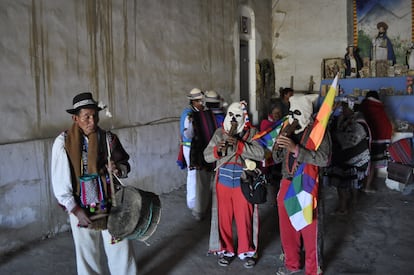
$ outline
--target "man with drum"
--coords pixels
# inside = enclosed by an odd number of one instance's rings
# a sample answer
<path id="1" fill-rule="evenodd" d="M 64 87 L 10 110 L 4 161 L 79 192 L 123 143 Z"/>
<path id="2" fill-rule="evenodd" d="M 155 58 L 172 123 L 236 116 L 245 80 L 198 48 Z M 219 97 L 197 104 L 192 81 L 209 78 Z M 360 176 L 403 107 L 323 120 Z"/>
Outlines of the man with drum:
<path id="1" fill-rule="evenodd" d="M 107 259 L 108 267 L 111 274 L 137 274 L 137 270 L 133 248 L 129 240 L 118 240 L 111 236 L 107 229 L 107 218 L 113 205 L 114 186 L 111 172 L 118 177 L 125 177 L 130 169 L 128 161 L 129 157 L 116 135 L 98 127 L 99 113 L 105 106 L 101 106 L 93 99 L 92 94 L 87 92 L 76 95 L 73 99 L 73 108 L 66 110 L 72 116 L 73 124 L 69 129 L 61 133 L 54 141 L 52 150 L 51 177 L 54 193 L 57 200 L 69 214 L 71 229 L 74 241 L 78 274 L 104 274 L 104 269 L 100 266 L 101 248 L 101 242 L 102 238 Z"/>

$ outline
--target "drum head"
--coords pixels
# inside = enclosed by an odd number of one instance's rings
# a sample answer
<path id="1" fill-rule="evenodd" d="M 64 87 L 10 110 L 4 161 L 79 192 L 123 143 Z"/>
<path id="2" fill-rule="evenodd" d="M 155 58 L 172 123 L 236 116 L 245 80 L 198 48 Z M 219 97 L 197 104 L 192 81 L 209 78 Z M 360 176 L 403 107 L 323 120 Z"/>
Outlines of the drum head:
<path id="1" fill-rule="evenodd" d="M 142 201 L 141 215 L 137 226 L 133 234 L 127 237 L 133 240 L 144 241 L 151 237 L 156 230 L 157 227 L 160 220 L 161 212 L 161 202 L 158 195 L 151 192 L 147 192 L 142 190 L 140 190 Z"/>
<path id="2" fill-rule="evenodd" d="M 139 221 L 142 207 L 142 198 L 139 190 L 133 187 L 127 186 L 118 191 L 115 196 L 117 206 L 112 208 L 109 215 L 108 220 L 108 230 L 111 235 L 117 238 L 124 238 L 132 234 L 135 230 Z"/>

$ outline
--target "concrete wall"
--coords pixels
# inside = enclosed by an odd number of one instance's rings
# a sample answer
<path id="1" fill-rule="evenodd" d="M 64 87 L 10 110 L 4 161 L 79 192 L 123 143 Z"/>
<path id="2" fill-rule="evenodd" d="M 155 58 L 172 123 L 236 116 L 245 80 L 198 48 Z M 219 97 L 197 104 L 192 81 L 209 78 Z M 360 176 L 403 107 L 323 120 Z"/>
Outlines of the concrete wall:
<path id="1" fill-rule="evenodd" d="M 314 91 L 319 91 L 321 76 L 321 67 L 322 59 L 329 58 L 343 57 L 350 38 L 348 34 L 353 28 L 349 29 L 347 22 L 352 25 L 352 13 L 347 12 L 352 8 L 352 1 L 342 0 L 331 1 L 327 0 L 299 1 L 283 0 L 272 0 L 272 56 L 275 67 L 275 86 L 277 94 L 280 87 L 290 87 L 291 81 L 291 76 L 294 76 L 293 81 L 293 88 L 296 90 L 307 91 L 309 86 L 310 78 L 312 75 L 315 82 Z M 350 21 L 348 21 L 349 15 L 351 15 Z"/>
<path id="2" fill-rule="evenodd" d="M 0 81 L 1 85 L 0 116 L 2 127 L 0 134 L 0 202 L 0 254 L 23 246 L 27 243 L 68 229 L 66 214 L 58 208 L 50 185 L 50 152 L 53 138 L 70 125 L 70 116 L 64 110 L 71 107 L 73 95 L 81 91 L 93 91 L 95 98 L 108 104 L 113 119 L 101 117 L 101 126 L 117 133 L 131 157 L 132 170 L 126 183 L 157 193 L 167 193 L 185 184 L 185 171 L 180 170 L 175 162 L 178 150 L 178 118 L 183 107 L 188 103 L 185 96 L 193 87 L 217 90 L 228 102 L 239 100 L 238 82 L 239 13 L 243 9 L 249 9 L 254 15 L 254 59 L 271 58 L 272 45 L 271 36 L 271 1 L 185 0 L 116 0 L 108 1 L 84 0 L 2 0 L 0 4 Z"/>

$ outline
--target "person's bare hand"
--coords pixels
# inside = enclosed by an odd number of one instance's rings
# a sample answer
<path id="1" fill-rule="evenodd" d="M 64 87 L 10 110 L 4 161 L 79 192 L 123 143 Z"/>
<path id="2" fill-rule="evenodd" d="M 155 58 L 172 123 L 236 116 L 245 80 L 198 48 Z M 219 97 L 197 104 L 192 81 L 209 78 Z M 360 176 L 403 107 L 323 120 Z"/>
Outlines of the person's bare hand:
<path id="1" fill-rule="evenodd" d="M 229 136 L 228 138 L 227 136 L 226 143 L 231 146 L 237 145 L 236 144 L 237 142 L 237 138 L 235 137 Z"/>
<path id="2" fill-rule="evenodd" d="M 108 173 L 111 173 L 116 175 L 119 176 L 119 171 L 116 165 L 115 166 L 115 162 L 111 160 L 110 165 L 109 167 L 108 164 L 105 165 L 107 169 Z"/>
<path id="3" fill-rule="evenodd" d="M 78 226 L 81 227 L 89 227 L 87 226 L 93 222 L 89 219 L 89 218 L 85 212 L 81 207 L 77 206 L 72 211 L 72 212 L 78 219 Z"/>
<path id="4" fill-rule="evenodd" d="M 294 153 L 296 148 L 296 145 L 293 141 L 293 140 L 288 137 L 281 135 L 276 139 L 276 141 L 277 145 L 281 148 L 286 148 L 288 152 L 290 152 Z"/>
<path id="5" fill-rule="evenodd" d="M 223 149 L 226 145 L 226 141 L 224 140 L 220 141 L 217 145 L 218 149 L 218 151 L 222 151 Z"/>

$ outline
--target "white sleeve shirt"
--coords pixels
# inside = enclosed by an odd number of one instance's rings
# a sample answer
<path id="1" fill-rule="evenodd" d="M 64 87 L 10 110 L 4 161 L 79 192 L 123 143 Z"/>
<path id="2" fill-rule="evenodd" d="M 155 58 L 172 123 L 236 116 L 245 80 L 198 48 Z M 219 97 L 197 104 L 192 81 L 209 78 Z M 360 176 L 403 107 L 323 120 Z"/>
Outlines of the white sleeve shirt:
<path id="1" fill-rule="evenodd" d="M 64 147 L 65 143 L 65 134 L 61 133 L 55 140 L 53 144 L 52 150 L 51 171 L 51 178 L 53 190 L 55 196 L 58 202 L 65 207 L 68 212 L 70 212 L 77 206 L 73 193 L 73 189 L 71 179 L 70 163 L 69 162 L 68 156 Z"/>
<path id="2" fill-rule="evenodd" d="M 184 130 L 183 135 L 188 139 L 192 139 L 194 136 L 194 131 L 192 122 L 189 118 L 189 116 L 187 116 L 184 121 Z"/>

